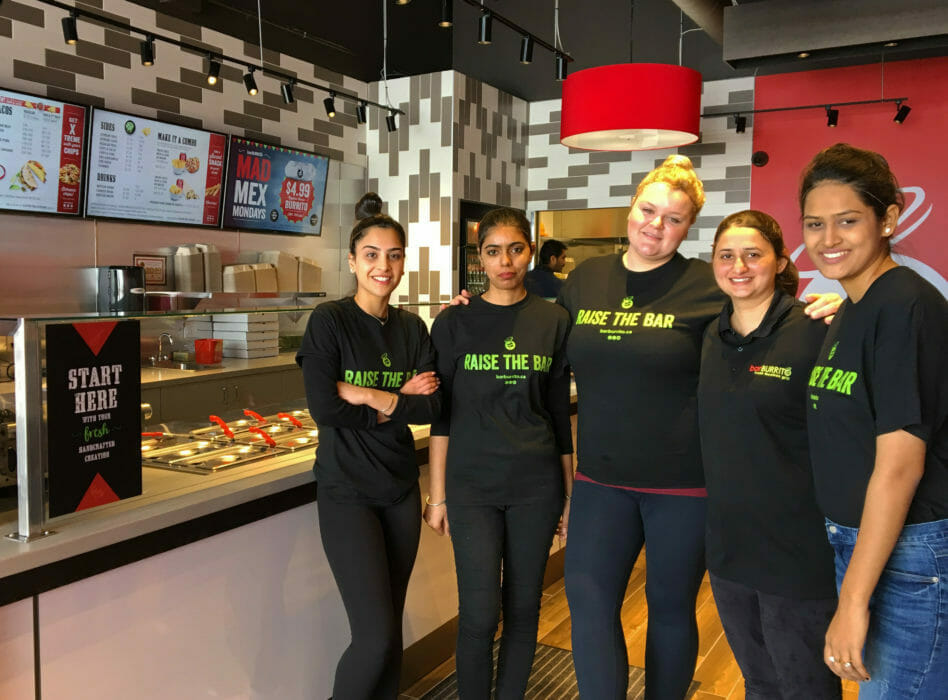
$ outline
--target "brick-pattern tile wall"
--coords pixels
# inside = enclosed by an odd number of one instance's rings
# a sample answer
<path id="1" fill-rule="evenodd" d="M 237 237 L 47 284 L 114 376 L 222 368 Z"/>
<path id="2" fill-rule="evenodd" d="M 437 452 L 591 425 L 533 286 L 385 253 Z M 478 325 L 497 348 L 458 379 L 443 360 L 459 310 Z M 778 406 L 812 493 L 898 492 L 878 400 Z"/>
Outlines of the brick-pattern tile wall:
<path id="1" fill-rule="evenodd" d="M 322 153 L 332 159 L 365 167 L 364 132 L 356 123 L 355 105 L 337 101 L 337 117 L 331 122 L 326 118 L 322 103 L 325 94 L 300 87 L 295 90 L 296 104 L 283 104 L 277 79 L 256 74 L 259 94 L 251 98 L 244 88 L 241 68 L 224 64 L 217 86 L 208 86 L 205 79 L 207 61 L 203 53 L 188 51 L 156 41 L 156 61 L 152 67 L 142 67 L 138 53 L 141 36 L 85 20 L 78 20 L 79 41 L 74 47 L 64 44 L 60 22 L 64 11 L 27 0 L 0 2 L 0 52 L 9 59 L 0 63 L 0 85 L 11 89 L 94 105 L 202 128 L 212 129 Z M 144 29 L 184 40 L 232 57 L 260 63 L 258 46 L 123 0 L 109 0 L 105 11 L 102 0 L 84 0 L 83 7 Z M 365 97 L 368 84 L 265 48 L 264 64 L 305 79 Z"/>
<path id="2" fill-rule="evenodd" d="M 626 152 L 590 152 L 567 148 L 559 143 L 561 100 L 530 103 L 527 210 L 531 213 L 545 210 L 598 208 L 628 206 L 635 187 L 645 174 L 668 155 L 676 152 L 690 157 L 705 185 L 707 201 L 696 223 L 681 246 L 683 255 L 709 258 L 710 246 L 717 223 L 727 214 L 749 207 L 753 120 L 749 116 L 746 133 L 735 133 L 732 117 L 702 118 L 701 137 L 697 143 L 675 149 Z M 753 108 L 753 78 L 741 78 L 703 83 L 702 113 L 711 113 Z"/>

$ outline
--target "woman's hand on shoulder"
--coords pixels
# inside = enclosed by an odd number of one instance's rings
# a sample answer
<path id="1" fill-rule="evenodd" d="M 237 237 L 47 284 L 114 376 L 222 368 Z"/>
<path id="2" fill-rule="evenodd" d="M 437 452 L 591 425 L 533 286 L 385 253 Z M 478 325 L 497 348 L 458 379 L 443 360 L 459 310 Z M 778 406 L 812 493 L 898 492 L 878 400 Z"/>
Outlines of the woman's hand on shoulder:
<path id="1" fill-rule="evenodd" d="M 435 392 L 440 385 L 440 380 L 435 371 L 427 371 L 418 373 L 405 382 L 399 390 L 400 393 L 407 395 L 429 395 Z"/>
<path id="2" fill-rule="evenodd" d="M 446 504 L 442 503 L 439 505 L 434 506 L 426 504 L 423 515 L 424 522 L 433 530 L 440 535 L 446 535 L 450 536 L 450 532 Z"/>
<path id="3" fill-rule="evenodd" d="M 812 319 L 824 319 L 827 325 L 831 324 L 833 319 L 841 304 L 843 299 L 839 294 L 831 292 L 822 294 L 807 294 L 803 296 L 808 305 L 804 308 L 804 312 Z"/>
<path id="4" fill-rule="evenodd" d="M 462 289 L 459 294 L 452 298 L 448 304 L 441 304 L 441 310 L 445 309 L 449 306 L 468 305 L 473 295 L 466 289 Z"/>

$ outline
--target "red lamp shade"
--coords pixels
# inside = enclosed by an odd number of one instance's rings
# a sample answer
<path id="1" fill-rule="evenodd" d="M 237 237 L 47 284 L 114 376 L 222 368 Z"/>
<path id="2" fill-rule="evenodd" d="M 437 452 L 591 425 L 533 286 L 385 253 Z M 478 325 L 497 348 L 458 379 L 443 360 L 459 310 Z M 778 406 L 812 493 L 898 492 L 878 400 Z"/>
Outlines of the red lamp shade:
<path id="1" fill-rule="evenodd" d="M 699 138 L 701 74 L 691 69 L 671 64 L 609 64 L 572 73 L 562 85 L 561 144 L 572 148 L 606 151 L 623 151 L 668 148 L 692 143 Z"/>

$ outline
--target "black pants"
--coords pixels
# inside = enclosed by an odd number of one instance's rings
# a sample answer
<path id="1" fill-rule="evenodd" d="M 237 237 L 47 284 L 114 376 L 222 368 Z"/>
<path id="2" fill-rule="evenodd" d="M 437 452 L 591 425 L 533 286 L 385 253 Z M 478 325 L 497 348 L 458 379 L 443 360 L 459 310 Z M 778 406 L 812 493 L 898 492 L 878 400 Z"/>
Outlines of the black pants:
<path id="1" fill-rule="evenodd" d="M 333 700 L 393 700 L 397 699 L 402 652 L 402 617 L 409 579 L 418 549 L 421 520 L 420 492 L 416 487 L 399 503 L 386 507 L 336 503 L 321 495 L 317 497 L 320 534 L 326 555 L 345 607 L 350 627 L 351 642 L 337 665 L 333 689 Z"/>
<path id="2" fill-rule="evenodd" d="M 744 677 L 746 700 L 838 700 L 841 696 L 841 680 L 832 673 L 823 661 L 824 637 L 837 605 L 837 599 L 799 600 L 764 593 L 737 583 L 711 575 L 710 579 L 716 605 L 728 641 Z"/>
<path id="3" fill-rule="evenodd" d="M 553 536 L 562 512 L 563 502 L 558 500 L 507 506 L 481 506 L 449 505 L 448 514 L 457 570 L 459 601 L 459 623 L 457 647 L 457 678 L 459 697 L 465 700 L 485 700 L 491 697 L 490 690 L 493 672 L 492 647 L 502 602 L 504 621 L 499 653 L 496 698 L 503 700 L 523 698 L 535 653 L 542 582 Z"/>
<path id="4" fill-rule="evenodd" d="M 698 644 L 695 604 L 704 569 L 705 498 L 644 493 L 614 488 L 579 480 L 574 485 L 565 560 L 565 587 L 571 615 L 573 657 L 580 694 L 584 700 L 626 700 L 628 687 L 628 656 L 620 615 L 627 585 L 636 559 L 645 543 L 647 569 L 645 590 L 648 609 L 645 700 L 680 700 L 684 698 L 694 673 Z"/>

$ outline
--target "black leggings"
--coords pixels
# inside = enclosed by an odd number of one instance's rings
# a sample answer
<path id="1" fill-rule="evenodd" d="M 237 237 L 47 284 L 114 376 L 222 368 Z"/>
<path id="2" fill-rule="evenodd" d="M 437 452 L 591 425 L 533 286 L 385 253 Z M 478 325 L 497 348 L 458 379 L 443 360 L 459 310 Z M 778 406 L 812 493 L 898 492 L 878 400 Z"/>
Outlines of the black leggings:
<path id="1" fill-rule="evenodd" d="M 571 616 L 573 657 L 580 695 L 591 700 L 626 699 L 628 684 L 628 656 L 620 615 L 627 585 L 635 562 L 644 543 L 646 551 L 646 596 L 648 611 L 645 700 L 681 700 L 685 696 L 694 672 L 698 647 L 695 602 L 705 568 L 704 558 L 705 498 L 635 492 L 578 480 L 574 486 L 565 559 L 565 586 Z"/>
<path id="2" fill-rule="evenodd" d="M 465 700 L 485 700 L 491 697 L 490 689 L 493 672 L 492 647 L 502 600 L 504 621 L 498 661 L 496 699 L 502 700 L 523 698 L 535 653 L 542 582 L 553 536 L 563 509 L 562 499 L 536 503 L 506 506 L 449 505 L 448 515 L 457 571 L 459 598 L 459 621 L 456 662 L 459 697 Z"/>
<path id="3" fill-rule="evenodd" d="M 377 506 L 336 503 L 321 495 L 317 497 L 320 534 L 325 552 L 344 604 L 349 622 L 351 641 L 337 665 L 333 689 L 333 700 L 393 700 L 397 699 L 402 652 L 402 618 L 407 588 L 419 544 L 421 517 L 420 492 L 416 487 L 398 503 L 388 506 Z"/>

